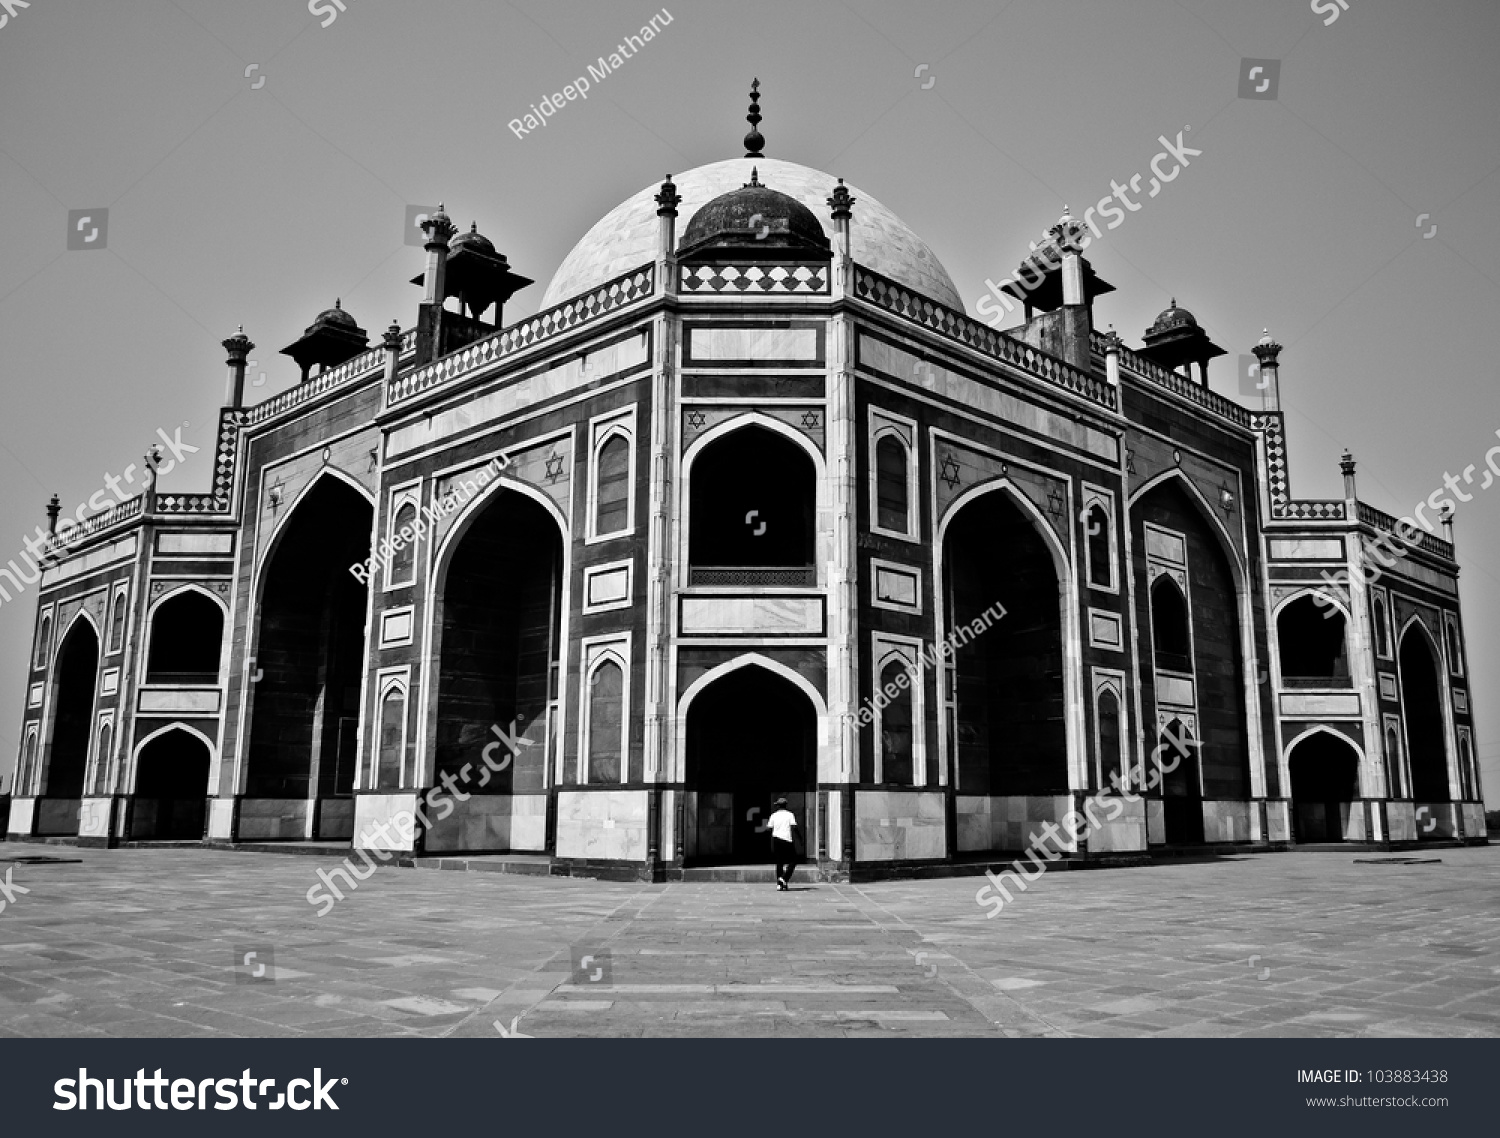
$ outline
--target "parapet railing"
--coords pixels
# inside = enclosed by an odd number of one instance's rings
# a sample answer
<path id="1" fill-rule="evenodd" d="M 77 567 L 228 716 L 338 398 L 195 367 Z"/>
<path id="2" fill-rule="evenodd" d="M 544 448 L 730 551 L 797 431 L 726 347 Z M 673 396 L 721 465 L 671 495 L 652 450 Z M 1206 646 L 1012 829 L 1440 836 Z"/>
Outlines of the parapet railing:
<path id="1" fill-rule="evenodd" d="M 1414 544 L 1405 538 L 1415 527 L 1418 535 L 1414 543 L 1420 548 L 1452 561 L 1456 555 L 1453 544 L 1417 527 L 1410 525 L 1403 526 L 1400 520 L 1362 502 L 1357 502 L 1357 518 L 1360 523 L 1368 525 L 1381 532 L 1395 534 L 1397 538 L 1407 544 Z"/>
<path id="2" fill-rule="evenodd" d="M 376 347 L 353 358 L 263 402 L 246 409 L 244 422 L 248 425 L 258 424 L 310 399 L 353 380 L 365 379 L 385 366 L 385 348 Z M 401 355 L 405 355 L 414 349 L 416 340 L 415 330 L 409 330 L 402 335 Z"/>
<path id="3" fill-rule="evenodd" d="M 899 316 L 929 328 L 980 352 L 1013 365 L 1031 375 L 1043 379 L 1111 410 L 1118 410 L 1117 392 L 1106 381 L 1036 349 L 956 310 L 935 302 L 892 280 L 861 266 L 855 265 L 855 291 L 857 296 Z"/>
<path id="4" fill-rule="evenodd" d="M 655 282 L 655 264 L 651 263 L 628 272 L 589 291 L 481 339 L 441 359 L 398 377 L 387 385 L 387 406 L 393 406 L 533 345 L 598 319 L 653 293 Z"/>
<path id="5" fill-rule="evenodd" d="M 1215 392 L 1149 360 L 1121 344 L 1119 350 L 1121 367 L 1148 381 L 1165 388 L 1241 426 L 1251 427 L 1250 411 L 1239 404 Z M 1102 355 L 1108 351 L 1104 335 L 1094 331 L 1091 335 L 1092 349 Z"/>

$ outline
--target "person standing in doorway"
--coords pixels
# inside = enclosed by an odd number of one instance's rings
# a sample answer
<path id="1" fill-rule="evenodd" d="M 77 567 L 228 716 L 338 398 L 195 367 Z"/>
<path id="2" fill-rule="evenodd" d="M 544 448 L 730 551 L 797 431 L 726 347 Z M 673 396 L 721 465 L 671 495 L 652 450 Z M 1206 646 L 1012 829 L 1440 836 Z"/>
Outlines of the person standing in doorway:
<path id="1" fill-rule="evenodd" d="M 794 815 L 788 808 L 785 797 L 776 799 L 775 810 L 767 820 L 771 832 L 778 887 L 778 891 L 787 891 L 796 862 L 796 852 L 794 834 L 798 824 Z"/>

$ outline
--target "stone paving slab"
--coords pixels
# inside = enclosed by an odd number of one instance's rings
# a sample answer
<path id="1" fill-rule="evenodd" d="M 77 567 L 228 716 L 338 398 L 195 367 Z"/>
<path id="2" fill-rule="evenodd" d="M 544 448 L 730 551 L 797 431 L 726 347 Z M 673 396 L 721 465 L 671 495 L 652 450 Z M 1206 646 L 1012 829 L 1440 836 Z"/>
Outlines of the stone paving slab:
<path id="1" fill-rule="evenodd" d="M 1296 853 L 1042 876 L 991 920 L 973 898 L 982 877 L 845 884 L 809 883 L 785 895 L 759 884 L 687 881 L 660 885 L 382 866 L 321 917 L 305 896 L 343 858 L 181 848 L 79 850 L 70 862 L 14 865 L 13 882 L 29 889 L 0 911 L 0 1035 L 8 1037 L 499 1037 L 496 1022 L 520 1036 L 679 1037 L 1483 1036 L 1500 1032 L 1500 848 L 1444 849 L 1442 864 L 1355 863 L 1352 852 Z M 235 954 L 254 950 L 267 965 L 265 980 L 251 980 Z M 577 961 L 607 954 L 608 975 L 595 982 Z"/>

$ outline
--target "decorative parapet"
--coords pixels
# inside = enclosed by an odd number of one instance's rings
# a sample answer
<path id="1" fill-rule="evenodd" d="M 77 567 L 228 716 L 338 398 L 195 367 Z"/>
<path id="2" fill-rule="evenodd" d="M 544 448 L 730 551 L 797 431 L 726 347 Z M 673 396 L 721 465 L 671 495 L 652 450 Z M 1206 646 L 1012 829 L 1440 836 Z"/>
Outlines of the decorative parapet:
<path id="1" fill-rule="evenodd" d="M 654 265 L 647 265 L 622 275 L 588 292 L 475 342 L 437 361 L 398 377 L 387 385 L 387 406 L 393 406 L 540 342 L 598 319 L 652 294 L 654 287 Z"/>
<path id="2" fill-rule="evenodd" d="M 870 303 L 937 332 L 970 348 L 1012 365 L 1029 374 L 1063 388 L 1110 410 L 1118 410 L 1117 393 L 1107 382 L 1036 349 L 958 311 L 933 301 L 875 272 L 855 265 L 855 295 Z"/>
<path id="3" fill-rule="evenodd" d="M 1267 467 L 1268 490 L 1272 520 L 1347 521 L 1345 503 L 1341 500 L 1291 500 L 1283 417 L 1280 412 L 1246 412 L 1248 425 L 1264 436 Z"/>
<path id="4" fill-rule="evenodd" d="M 50 544 L 49 549 L 56 555 L 63 556 L 81 541 L 109 528 L 139 516 L 143 506 L 143 495 L 135 495 L 67 529 L 60 540 Z"/>
<path id="5" fill-rule="evenodd" d="M 787 293 L 805 295 L 828 295 L 830 291 L 830 267 L 826 264 L 738 263 L 679 265 L 680 289 L 683 294 L 722 293 Z"/>
<path id="6" fill-rule="evenodd" d="M 384 368 L 386 353 L 383 346 L 363 353 L 333 368 L 274 397 L 247 409 L 244 413 L 247 425 L 256 425 L 346 383 L 369 378 L 373 374 Z M 401 355 L 409 354 L 415 347 L 415 329 L 403 333 Z"/>
<path id="7" fill-rule="evenodd" d="M 1371 527 L 1380 533 L 1393 534 L 1404 543 L 1402 535 L 1416 528 L 1418 534 L 1415 543 L 1419 548 L 1451 561 L 1455 560 L 1455 550 L 1453 544 L 1411 524 L 1403 525 L 1400 520 L 1362 502 L 1357 502 L 1357 518 L 1360 523 Z"/>
<path id="8" fill-rule="evenodd" d="M 1122 370 L 1169 390 L 1208 410 L 1241 426 L 1252 427 L 1252 413 L 1239 404 L 1143 357 L 1119 343 L 1118 348 Z M 1091 344 L 1094 351 L 1104 356 L 1110 347 L 1106 335 L 1094 331 L 1091 335 Z"/>

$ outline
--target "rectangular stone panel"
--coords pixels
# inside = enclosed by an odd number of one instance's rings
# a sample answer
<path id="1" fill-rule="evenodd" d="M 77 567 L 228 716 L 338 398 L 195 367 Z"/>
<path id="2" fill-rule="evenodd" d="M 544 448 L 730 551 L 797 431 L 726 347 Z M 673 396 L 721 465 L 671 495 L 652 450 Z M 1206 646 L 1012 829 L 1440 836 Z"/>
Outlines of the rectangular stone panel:
<path id="1" fill-rule="evenodd" d="M 229 554 L 233 552 L 233 534 L 224 533 L 188 532 L 160 532 L 156 539 L 156 552 L 162 555 L 200 555 Z"/>
<path id="2" fill-rule="evenodd" d="M 708 595 L 681 597 L 679 631 L 681 635 L 797 635 L 822 636 L 824 628 L 824 599 L 819 596 L 729 596 Z"/>
<path id="3" fill-rule="evenodd" d="M 1345 554 L 1342 539 L 1337 537 L 1325 539 L 1284 539 L 1274 538 L 1269 541 L 1270 557 L 1274 560 L 1310 560 L 1344 562 Z"/>
<path id="4" fill-rule="evenodd" d="M 138 707 L 139 712 L 178 713 L 200 713 L 213 714 L 218 712 L 220 704 L 220 691 L 215 689 L 144 689 L 139 692 Z"/>
<path id="5" fill-rule="evenodd" d="M 1288 693 L 1280 694 L 1281 714 L 1285 717 L 1308 718 L 1333 717 L 1356 717 L 1360 715 L 1360 700 L 1357 693 Z"/>

